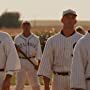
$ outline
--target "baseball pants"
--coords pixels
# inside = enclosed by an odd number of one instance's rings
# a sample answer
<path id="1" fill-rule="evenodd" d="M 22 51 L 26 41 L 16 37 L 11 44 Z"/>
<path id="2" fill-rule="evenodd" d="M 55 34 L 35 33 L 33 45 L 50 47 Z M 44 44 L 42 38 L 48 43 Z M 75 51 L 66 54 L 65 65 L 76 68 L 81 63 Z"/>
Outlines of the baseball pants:
<path id="1" fill-rule="evenodd" d="M 38 77 L 37 74 L 37 72 L 34 68 L 32 64 L 28 61 L 24 59 L 22 60 L 21 61 L 21 69 L 17 74 L 17 79 L 16 86 L 16 90 L 23 90 L 25 82 L 26 76 L 27 74 L 29 82 L 32 88 L 32 90 L 40 90 L 40 89 L 37 77 Z"/>
<path id="2" fill-rule="evenodd" d="M 70 90 L 70 76 L 68 75 L 63 76 L 61 75 L 54 75 L 53 81 L 52 84 L 52 90 Z"/>

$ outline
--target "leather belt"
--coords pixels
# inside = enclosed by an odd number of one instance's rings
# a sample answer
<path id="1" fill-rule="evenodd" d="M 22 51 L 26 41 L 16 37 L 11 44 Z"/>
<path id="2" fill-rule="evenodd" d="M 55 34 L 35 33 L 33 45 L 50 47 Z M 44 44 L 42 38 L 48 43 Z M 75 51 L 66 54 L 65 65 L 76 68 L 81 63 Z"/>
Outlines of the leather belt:
<path id="1" fill-rule="evenodd" d="M 65 76 L 68 76 L 69 74 L 69 72 L 54 72 L 54 74 Z"/>
<path id="2" fill-rule="evenodd" d="M 90 76 L 89 78 L 86 78 L 86 80 L 90 80 Z"/>
<path id="3" fill-rule="evenodd" d="M 4 70 L 5 69 L 0 69 L 0 72 L 3 72 Z"/>
<path id="4" fill-rule="evenodd" d="M 25 57 L 21 57 L 19 56 L 20 59 L 28 59 Z M 31 58 L 35 58 L 35 56 L 31 56 L 33 57 L 28 57 Z"/>

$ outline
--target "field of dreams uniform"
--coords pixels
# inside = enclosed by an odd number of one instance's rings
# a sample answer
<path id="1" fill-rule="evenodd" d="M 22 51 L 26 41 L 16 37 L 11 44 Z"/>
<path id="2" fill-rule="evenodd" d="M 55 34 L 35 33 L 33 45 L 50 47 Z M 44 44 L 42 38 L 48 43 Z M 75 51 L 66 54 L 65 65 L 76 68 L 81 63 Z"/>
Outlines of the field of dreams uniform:
<path id="1" fill-rule="evenodd" d="M 2 85 L 6 75 L 8 74 L 13 75 L 16 70 L 17 72 L 20 68 L 20 62 L 17 52 L 15 48 L 14 43 L 10 36 L 6 33 L 2 32 L 0 32 L 0 90 L 2 90 L 1 87 L 2 89 Z"/>
<path id="2" fill-rule="evenodd" d="M 85 36 L 80 39 L 75 47 L 74 51 L 74 55 L 71 67 L 71 75 L 70 79 L 71 83 L 70 81 L 70 87 L 73 88 L 81 88 L 86 90 L 90 90 L 90 33 L 87 33 Z"/>
<path id="3" fill-rule="evenodd" d="M 81 36 L 79 33 L 75 32 L 72 36 L 68 37 L 64 36 L 60 31 L 59 33 L 53 36 L 48 39 L 44 50 L 41 62 L 38 72 L 38 75 L 47 76 L 45 77 L 51 78 L 52 72 L 54 72 L 54 76 L 52 86 L 52 90 L 70 90 L 69 81 L 69 75 L 68 75 L 70 71 L 70 67 L 72 59 L 73 53 L 73 49 L 78 40 Z"/>
<path id="4" fill-rule="evenodd" d="M 36 65 L 37 63 L 36 64 L 37 60 L 41 60 L 41 57 L 42 55 L 40 42 L 38 36 L 37 36 L 32 33 L 31 34 L 30 36 L 26 38 L 23 34 L 19 34 L 19 35 L 15 37 L 15 42 L 19 47 L 28 57 L 33 57 L 31 58 L 30 58 Z M 21 65 L 21 69 L 20 72 L 17 73 L 17 81 L 16 90 L 23 90 L 26 76 L 27 73 L 28 77 L 28 78 L 30 82 L 31 87 L 32 85 L 32 90 L 40 90 L 39 87 L 38 81 L 37 78 L 37 72 L 32 64 L 20 53 L 18 53 L 20 58 Z"/>

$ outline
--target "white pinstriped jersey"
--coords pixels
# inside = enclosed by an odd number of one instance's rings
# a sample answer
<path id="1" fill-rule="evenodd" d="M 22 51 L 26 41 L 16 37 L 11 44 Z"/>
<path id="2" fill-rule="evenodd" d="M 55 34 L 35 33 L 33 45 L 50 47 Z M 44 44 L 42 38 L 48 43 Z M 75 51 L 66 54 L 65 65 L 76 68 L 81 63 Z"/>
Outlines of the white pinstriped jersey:
<path id="1" fill-rule="evenodd" d="M 39 60 L 41 60 L 42 53 L 41 48 L 40 42 L 38 36 L 34 35 L 36 34 L 30 33 L 32 34 L 28 37 L 26 37 L 22 34 L 20 34 L 16 36 L 14 42 L 15 40 L 15 42 L 24 53 L 29 57 L 33 57 L 34 56 Z M 24 57 L 20 52 L 19 55 L 20 57 Z"/>
<path id="2" fill-rule="evenodd" d="M 38 71 L 38 75 L 46 76 L 46 77 L 50 78 L 51 76 L 51 74 L 53 71 L 58 72 L 70 72 L 70 68 L 73 55 L 73 49 L 78 40 L 82 35 L 76 32 L 71 36 L 70 37 L 66 37 L 59 32 L 59 33 L 53 36 L 48 39 L 44 50 L 41 63 Z"/>
<path id="3" fill-rule="evenodd" d="M 6 73 L 7 74 L 11 74 L 12 75 L 14 71 L 21 69 L 20 68 L 20 60 L 19 60 L 17 52 L 14 45 L 13 41 L 10 36 L 10 35 L 4 32 L 0 32 L 0 69 L 5 69 Z"/>
<path id="4" fill-rule="evenodd" d="M 15 40 L 16 46 L 17 44 L 19 48 L 29 57 L 32 57 L 32 58 L 30 58 L 30 62 L 31 60 L 36 66 L 38 64 L 38 60 L 41 60 L 42 52 L 41 51 L 41 47 L 39 39 L 39 37 L 32 33 L 27 37 L 25 37 L 22 33 L 20 34 L 15 37 Z M 21 53 L 18 53 L 20 58 L 21 68 L 21 69 L 17 74 L 17 79 L 16 90 L 23 90 L 24 88 L 24 82 L 26 78 L 26 75 L 28 75 L 28 79 L 30 82 L 30 84 L 32 88 L 32 90 L 37 90 L 35 89 L 39 90 L 39 87 L 37 79 L 37 73 L 36 75 L 37 72 L 34 67 L 34 65 L 27 60 Z M 33 57 L 33 55 L 34 57 L 33 59 Z"/>
<path id="5" fill-rule="evenodd" d="M 90 90 L 90 83 L 89 79 L 88 81 L 85 80 L 88 78 L 90 78 L 90 33 L 87 33 L 85 36 L 80 39 L 75 47 L 74 52 L 74 56 L 72 60 L 71 71 L 71 79 L 70 77 L 71 82 L 70 85 L 71 83 L 71 88 L 82 88 L 84 90 L 85 89 L 86 90 Z M 88 87 L 89 89 L 87 89 Z M 89 81 L 89 84 L 88 82 Z"/>

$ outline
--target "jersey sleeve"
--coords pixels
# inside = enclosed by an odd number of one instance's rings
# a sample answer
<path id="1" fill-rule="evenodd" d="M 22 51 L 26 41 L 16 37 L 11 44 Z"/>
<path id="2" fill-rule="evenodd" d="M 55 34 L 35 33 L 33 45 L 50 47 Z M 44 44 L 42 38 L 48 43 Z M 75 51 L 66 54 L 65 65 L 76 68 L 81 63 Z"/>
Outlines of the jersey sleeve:
<path id="1" fill-rule="evenodd" d="M 47 76 L 45 77 L 51 78 L 52 72 L 53 58 L 53 51 L 52 47 L 51 40 L 48 40 L 45 46 L 44 51 L 42 57 L 42 58 L 38 72 L 38 75 L 43 76 Z"/>
<path id="2" fill-rule="evenodd" d="M 82 44 L 78 42 L 75 47 L 74 51 L 74 55 L 72 60 L 71 71 L 70 82 L 71 80 L 70 85 L 70 87 L 73 88 L 79 88 L 86 89 L 85 75 L 85 63 L 87 59 L 86 51 L 84 47 L 82 47 Z"/>
<path id="3" fill-rule="evenodd" d="M 42 54 L 41 45 L 39 39 L 38 41 L 36 53 L 36 58 L 39 60 L 41 60 Z"/>
<path id="4" fill-rule="evenodd" d="M 11 37 L 8 36 L 8 38 L 7 36 L 4 42 L 4 47 L 6 58 L 6 63 L 5 68 L 7 75 L 10 71 L 10 73 L 13 72 L 18 71 L 21 67 L 19 58 L 16 50 L 15 47 L 13 40 L 12 41 Z"/>

